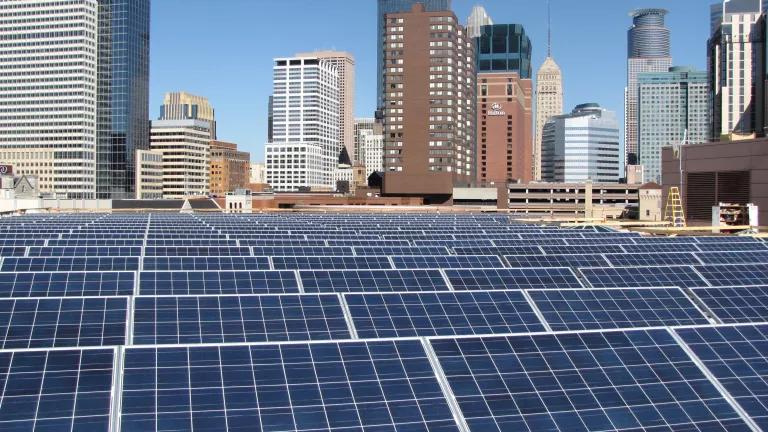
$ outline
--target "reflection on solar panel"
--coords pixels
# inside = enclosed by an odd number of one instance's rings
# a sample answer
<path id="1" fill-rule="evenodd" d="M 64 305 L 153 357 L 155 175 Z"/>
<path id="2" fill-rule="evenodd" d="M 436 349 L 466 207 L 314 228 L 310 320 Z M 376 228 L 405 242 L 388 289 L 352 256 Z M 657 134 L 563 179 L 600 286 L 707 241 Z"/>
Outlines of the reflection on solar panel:
<path id="1" fill-rule="evenodd" d="M 705 264 L 740 264 L 757 263 L 768 264 L 768 251 L 741 251 L 737 252 L 700 252 L 695 255 Z"/>
<path id="2" fill-rule="evenodd" d="M 640 288 L 638 289 L 597 289 L 528 291 L 531 297 L 553 331 L 600 329 L 709 324 L 708 320 L 679 288 Z"/>
<path id="3" fill-rule="evenodd" d="M 30 247 L 28 256 L 32 257 L 37 256 L 51 256 L 55 257 L 70 256 L 141 256 L 141 247 L 121 246 L 96 246 L 94 247 Z"/>
<path id="4" fill-rule="evenodd" d="M 534 255 L 504 256 L 508 262 L 510 267 L 516 268 L 531 267 L 580 267 L 603 266 L 609 266 L 608 262 L 600 255 L 592 254 L 583 254 L 579 255 Z"/>
<path id="5" fill-rule="evenodd" d="M 762 285 L 768 285 L 768 266 L 761 264 L 732 264 L 730 265 L 719 265 L 697 266 L 696 268 L 711 286 L 739 286 Z M 701 287 L 706 285 L 697 285 Z"/>
<path id="6" fill-rule="evenodd" d="M 107 432 L 109 428 L 114 349 L 64 350 L 5 351 L 0 354 L 0 431 L 79 431 Z"/>
<path id="7" fill-rule="evenodd" d="M 542 250 L 538 247 L 533 245 L 531 246 L 504 246 L 474 247 L 458 247 L 452 248 L 457 255 L 497 255 L 501 256 L 506 255 L 532 255 L 541 254 Z"/>
<path id="8" fill-rule="evenodd" d="M 514 289 L 583 288 L 571 269 L 567 268 L 519 268 L 517 269 L 446 269 L 445 273 L 454 289 L 459 290 L 481 290 Z"/>
<path id="9" fill-rule="evenodd" d="M 698 245 L 690 243 L 642 243 L 644 244 L 627 245 L 623 245 L 620 247 L 624 248 L 625 252 L 634 254 L 637 253 L 648 253 L 671 252 L 698 252 L 699 250 Z M 617 252 L 621 254 L 621 251 Z M 610 253 L 616 253 L 615 251 Z"/>
<path id="10" fill-rule="evenodd" d="M 133 344 L 181 344 L 296 341 L 340 339 L 350 339 L 350 334 L 338 296 L 332 295 L 265 295 L 165 297 L 137 297 L 135 301 L 135 312 L 133 338 Z"/>
<path id="11" fill-rule="evenodd" d="M 139 269 L 139 257 L 7 257 L 2 261 L 2 265 L 0 271 L 9 272 L 50 271 L 134 271 Z"/>
<path id="12" fill-rule="evenodd" d="M 761 242 L 742 242 L 736 243 L 716 242 L 714 243 L 703 243 L 696 245 L 700 250 L 705 252 L 710 251 L 767 251 L 765 244 Z"/>
<path id="13" fill-rule="evenodd" d="M 171 256 L 247 256 L 251 255 L 251 250 L 247 247 L 231 247 L 223 246 L 219 247 L 213 246 L 209 247 L 199 246 L 171 246 L 167 247 L 145 247 L 144 256 L 158 256 L 162 257 Z"/>
<path id="14" fill-rule="evenodd" d="M 454 268 L 489 268 L 506 267 L 497 255 L 434 255 L 432 256 L 392 256 L 391 258 L 395 268 L 401 269 Z"/>
<path id="15" fill-rule="evenodd" d="M 470 429 L 480 431 L 523 431 L 694 430 L 743 431 L 751 429 L 666 330 L 635 330 L 594 333 L 447 339 L 431 340 L 432 344 Z"/>
<path id="16" fill-rule="evenodd" d="M 683 340 L 700 359 L 706 367 L 762 430 L 768 430 L 768 394 L 765 389 L 768 388 L 768 332 L 768 325 L 749 326 L 731 326 L 700 328 L 688 328 L 675 330 Z"/>
<path id="17" fill-rule="evenodd" d="M 254 255 L 259 256 L 346 256 L 353 255 L 352 247 L 276 247 L 261 247 L 255 246 L 252 247 Z"/>
<path id="18" fill-rule="evenodd" d="M 768 286 L 756 286 L 752 287 L 718 287 L 694 288 L 693 292 L 716 316 L 722 323 L 736 323 L 765 322 L 768 318 Z"/>
<path id="19" fill-rule="evenodd" d="M 564 246 L 543 246 L 541 247 L 545 254 L 555 255 L 558 254 L 591 254 L 614 253 L 623 253 L 624 251 L 620 245 L 566 245 Z"/>
<path id="20" fill-rule="evenodd" d="M 255 271 L 144 271 L 140 273 L 139 282 L 139 295 L 187 295 L 262 294 L 299 293 L 299 288 L 295 273 L 291 271 Z"/>
<path id="21" fill-rule="evenodd" d="M 226 256 L 222 257 L 210 256 L 191 256 L 189 257 L 143 257 L 143 269 L 146 270 L 267 270 L 271 269 L 268 257 L 240 256 Z"/>
<path id="22" fill-rule="evenodd" d="M 697 265 L 701 263 L 693 253 L 684 252 L 678 253 L 648 253 L 616 254 L 608 254 L 604 257 L 609 261 L 611 266 L 650 266 L 673 265 Z"/>
<path id="23" fill-rule="evenodd" d="M 445 247 L 396 247 L 353 247 L 355 255 L 366 255 L 375 254 L 384 256 L 399 255 L 449 255 L 450 251 Z"/>
<path id="24" fill-rule="evenodd" d="M 48 297 L 81 296 L 126 296 L 133 295 L 135 272 L 19 272 L 17 273 L 0 273 L 0 298 L 7 297 Z"/>
<path id="25" fill-rule="evenodd" d="M 331 270 L 329 271 L 299 271 L 303 290 L 308 293 L 379 292 L 406 291 L 435 291 L 450 290 L 439 270 Z"/>
<path id="26" fill-rule="evenodd" d="M 4 299 L 0 300 L 0 349 L 72 347 L 122 345 L 126 343 L 127 297 L 100 297 L 81 298 L 69 297 L 65 298 Z"/>
<path id="27" fill-rule="evenodd" d="M 624 287 L 647 287 L 651 286 L 668 287 L 694 287 L 707 286 L 707 284 L 691 266 L 668 266 L 666 267 L 627 267 L 605 268 L 583 268 L 579 269 L 592 287 L 597 288 Z"/>
<path id="28" fill-rule="evenodd" d="M 520 291 L 478 291 L 470 292 L 393 293 L 375 294 L 345 294 L 346 299 L 358 337 L 363 338 L 379 338 L 448 335 L 465 335 L 545 331 L 544 327 Z"/>
<path id="29" fill-rule="evenodd" d="M 391 269 L 392 265 L 386 256 L 274 256 L 272 260 L 274 268 L 278 270 L 287 269 L 303 270 L 318 269 L 318 270 L 325 269 L 331 270 L 338 269 Z"/>
<path id="30" fill-rule="evenodd" d="M 239 346 L 211 346 L 126 349 L 121 422 L 123 431 L 163 430 L 175 425 L 197 430 L 328 431 L 459 431 L 421 342 L 415 340 Z"/>

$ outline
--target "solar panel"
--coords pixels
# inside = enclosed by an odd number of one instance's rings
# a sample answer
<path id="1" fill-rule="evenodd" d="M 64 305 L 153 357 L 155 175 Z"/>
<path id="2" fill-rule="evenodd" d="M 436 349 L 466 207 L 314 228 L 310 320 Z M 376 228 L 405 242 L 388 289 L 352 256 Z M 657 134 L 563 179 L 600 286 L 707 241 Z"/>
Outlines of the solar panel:
<path id="1" fill-rule="evenodd" d="M 12 351 L 0 351 L 0 428 L 4 431 L 82 431 L 109 432 L 113 381 L 114 349 L 87 349 Z"/>
<path id="2" fill-rule="evenodd" d="M 701 252 L 695 254 L 704 264 L 742 264 L 755 263 L 768 264 L 768 251 L 740 251 L 738 252 Z"/>
<path id="3" fill-rule="evenodd" d="M 179 425 L 185 429 L 220 431 L 382 431 L 459 431 L 422 344 L 417 339 L 392 341 L 364 341 L 226 346 L 206 346 L 126 349 L 122 401 L 121 431 L 165 430 Z"/>
<path id="4" fill-rule="evenodd" d="M 268 257 L 258 256 L 225 256 L 221 257 L 213 256 L 191 256 L 187 257 L 143 257 L 143 270 L 186 270 L 190 271 L 201 270 L 270 270 L 271 268 Z"/>
<path id="5" fill-rule="evenodd" d="M 726 323 L 766 322 L 768 318 L 768 286 L 754 286 L 752 287 L 717 287 L 693 288 L 692 291 L 721 322 Z"/>
<path id="6" fill-rule="evenodd" d="M 145 248 L 144 256 L 158 256 L 162 257 L 175 256 L 247 256 L 251 255 L 251 249 L 247 247 L 231 247 L 223 246 L 219 247 L 215 246 L 208 247 L 202 246 L 179 246 L 157 247 L 148 247 Z M 259 256 L 264 254 L 255 254 Z"/>
<path id="7" fill-rule="evenodd" d="M 681 287 L 685 288 L 707 285 L 700 275 L 690 266 L 669 266 L 665 267 L 627 267 L 605 268 L 580 268 L 579 270 L 584 276 L 589 284 L 595 288 L 628 287 L 647 287 L 652 286 Z"/>
<path id="8" fill-rule="evenodd" d="M 689 252 L 671 253 L 659 252 L 661 253 L 644 253 L 606 254 L 605 257 L 609 262 L 611 266 L 651 266 L 674 265 L 697 265 L 701 263 L 697 258 L 695 254 Z"/>
<path id="9" fill-rule="evenodd" d="M 544 253 L 550 255 L 555 255 L 562 254 L 560 255 L 577 254 L 592 254 L 615 253 L 624 253 L 624 251 L 620 245 L 576 245 L 554 246 L 545 246 L 547 245 L 541 247 Z"/>
<path id="10" fill-rule="evenodd" d="M 417 247 L 409 246 L 401 247 L 397 246 L 393 247 L 387 246 L 381 247 L 354 247 L 353 250 L 356 255 L 369 255 L 374 253 L 381 256 L 402 255 L 449 255 L 450 251 L 445 247 Z"/>
<path id="11" fill-rule="evenodd" d="M 2 266 L 0 266 L 0 271 L 7 272 L 59 271 L 134 271 L 139 269 L 139 257 L 6 257 L 2 262 Z"/>
<path id="12" fill-rule="evenodd" d="M 624 245 L 620 246 L 624 249 L 624 252 L 633 254 L 638 253 L 648 253 L 671 252 L 698 252 L 699 250 L 696 244 L 688 243 L 642 243 L 644 244 Z M 622 251 L 617 252 L 609 252 L 612 253 L 622 253 Z"/>
<path id="13" fill-rule="evenodd" d="M 768 430 L 768 372 L 768 325 L 749 325 L 747 326 L 730 326 L 675 329 L 677 333 L 704 365 L 756 424 L 763 430 Z"/>
<path id="14" fill-rule="evenodd" d="M 0 247 L 0 257 L 23 256 L 26 254 L 26 247 L 18 247 L 14 246 L 12 247 L 6 246 L 2 246 L 4 247 Z"/>
<path id="15" fill-rule="evenodd" d="M 111 239 L 76 239 L 54 240 L 48 240 L 46 246 L 53 247 L 67 247 L 90 246 L 139 246 L 137 247 L 143 246 L 144 241 L 141 239 Z M 36 246 L 43 246 L 41 243 Z M 34 246 L 29 244 L 26 246 Z"/>
<path id="16" fill-rule="evenodd" d="M 346 256 L 353 255 L 352 247 L 291 247 L 287 246 L 281 247 L 276 246 L 272 247 L 263 246 L 265 247 L 254 246 L 252 249 L 254 255 L 259 256 Z"/>
<path id="17" fill-rule="evenodd" d="M 746 431 L 751 430 L 736 411 L 689 357 L 668 331 L 657 329 L 561 334 L 545 334 L 501 337 L 497 336 L 432 339 L 431 343 L 470 430 L 507 432 L 512 431 L 679 431 L 688 430 Z"/>
<path id="18" fill-rule="evenodd" d="M 609 266 L 609 264 L 601 255 L 595 254 L 582 254 L 578 255 L 534 255 L 504 256 L 510 267 L 514 268 L 537 267 L 570 267 L 603 266 Z"/>
<path id="19" fill-rule="evenodd" d="M 185 344 L 295 341 L 349 339 L 350 334 L 338 295 L 316 295 L 254 295 L 220 296 L 150 297 L 136 297 L 134 306 L 133 344 Z"/>
<path id="20" fill-rule="evenodd" d="M 126 344 L 127 297 L 96 297 L 82 298 L 69 297 L 65 298 L 38 298 L 0 299 L 0 349 L 78 347 L 120 345 Z"/>
<path id="21" fill-rule="evenodd" d="M 468 292 L 384 293 L 380 294 L 345 294 L 345 300 L 348 306 L 358 337 L 363 338 L 379 338 L 448 335 L 466 335 L 544 331 L 545 329 L 521 291 L 476 291 Z"/>
<path id="22" fill-rule="evenodd" d="M 405 247 L 412 246 L 408 240 L 368 240 L 348 239 L 346 240 L 327 240 L 327 246 L 333 247 L 336 246 L 349 246 L 365 248 L 395 247 Z"/>
<path id="23" fill-rule="evenodd" d="M 303 270 L 308 270 L 315 269 L 319 270 L 358 269 L 389 269 L 393 268 L 389 260 L 386 256 L 276 256 L 272 258 L 273 265 L 276 270 L 288 269 Z"/>
<path id="24" fill-rule="evenodd" d="M 533 289 L 540 288 L 544 289 L 557 288 L 582 288 L 582 286 L 570 268 L 515 268 L 511 269 L 448 269 L 444 271 L 453 288 L 457 290 L 487 290 L 510 289 Z"/>
<path id="25" fill-rule="evenodd" d="M 477 239 L 473 240 L 414 240 L 413 242 L 415 246 L 441 246 L 455 249 L 461 247 L 493 247 L 493 242 L 489 239 Z"/>
<path id="26" fill-rule="evenodd" d="M 614 245 L 635 244 L 634 239 L 629 237 L 623 237 L 609 236 L 611 237 L 597 238 L 586 238 L 578 239 L 580 238 L 570 239 L 572 238 L 565 239 L 566 244 L 571 245 Z"/>
<path id="27" fill-rule="evenodd" d="M 436 268 L 499 268 L 505 266 L 499 257 L 494 255 L 434 255 L 430 256 L 392 256 L 391 258 L 395 268 L 401 269 Z"/>
<path id="28" fill-rule="evenodd" d="M 142 252 L 142 247 L 120 246 L 96 246 L 92 247 L 86 246 L 81 247 L 30 247 L 27 256 L 33 257 L 36 256 L 51 256 L 55 257 L 70 256 L 94 256 L 98 257 L 109 256 L 141 256 Z M 23 254 L 16 256 L 23 256 Z"/>
<path id="29" fill-rule="evenodd" d="M 304 292 L 308 293 L 381 292 L 404 291 L 438 291 L 449 290 L 448 285 L 439 270 L 328 270 L 316 271 L 306 270 L 299 273 Z"/>
<path id="30" fill-rule="evenodd" d="M 92 296 L 128 296 L 133 295 L 134 287 L 135 272 L 2 272 L 0 276 L 0 298 L 47 297 Z"/>
<path id="31" fill-rule="evenodd" d="M 458 247 L 452 248 L 457 255 L 497 255 L 501 256 L 508 255 L 533 255 L 542 254 L 542 250 L 537 246 L 534 245 L 530 246 L 498 246 L 480 247 L 482 246 L 474 247 Z"/>
<path id="32" fill-rule="evenodd" d="M 505 247 L 533 247 L 543 245 L 566 245 L 565 239 L 553 238 L 531 239 L 521 239 L 517 240 L 507 239 L 499 239 L 494 236 L 493 239 L 494 246 Z"/>
<path id="33" fill-rule="evenodd" d="M 282 238 L 271 240 L 257 239 L 255 240 L 245 239 L 241 236 L 238 237 L 240 246 L 246 246 L 267 247 L 271 246 L 294 247 L 317 246 L 321 247 L 326 246 L 326 240 L 289 240 Z"/>
<path id="34" fill-rule="evenodd" d="M 708 320 L 680 288 L 646 288 L 630 289 L 619 289 L 538 290 L 529 292 L 531 297 L 553 331 L 565 331 L 685 325 L 709 324 Z"/>
<path id="35" fill-rule="evenodd" d="M 767 251 L 765 244 L 761 242 L 740 242 L 736 243 L 718 242 L 713 243 L 702 243 L 695 246 L 703 252 L 714 251 L 726 251 L 730 252 L 739 251 Z"/>
<path id="36" fill-rule="evenodd" d="M 730 264 L 726 265 L 717 265 L 697 266 L 696 269 L 711 286 L 739 286 L 762 285 L 768 285 L 768 266 L 761 264 Z M 707 286 L 699 284 L 698 286 Z"/>
<path id="37" fill-rule="evenodd" d="M 296 293 L 300 292 L 295 272 L 291 271 L 270 271 L 257 270 L 253 271 L 141 271 L 139 279 L 139 295 L 199 295 L 250 294 L 269 294 Z"/>

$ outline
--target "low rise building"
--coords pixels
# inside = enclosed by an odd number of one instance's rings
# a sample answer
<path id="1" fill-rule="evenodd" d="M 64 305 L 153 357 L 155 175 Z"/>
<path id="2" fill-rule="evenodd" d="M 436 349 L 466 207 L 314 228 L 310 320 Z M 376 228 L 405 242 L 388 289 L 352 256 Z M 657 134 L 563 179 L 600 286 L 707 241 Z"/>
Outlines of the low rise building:
<path id="1" fill-rule="evenodd" d="M 210 123 L 202 120 L 157 120 L 151 122 L 151 149 L 162 154 L 163 166 L 163 198 L 170 199 L 179 199 L 194 196 L 205 196 L 209 195 L 210 129 Z"/>
<path id="2" fill-rule="evenodd" d="M 499 199 L 498 207 L 523 213 L 589 215 L 588 217 L 599 218 L 609 217 L 614 218 L 629 216 L 638 211 L 641 184 L 631 185 L 611 183 L 533 183 L 521 184 L 511 183 L 506 186 L 506 195 Z"/>

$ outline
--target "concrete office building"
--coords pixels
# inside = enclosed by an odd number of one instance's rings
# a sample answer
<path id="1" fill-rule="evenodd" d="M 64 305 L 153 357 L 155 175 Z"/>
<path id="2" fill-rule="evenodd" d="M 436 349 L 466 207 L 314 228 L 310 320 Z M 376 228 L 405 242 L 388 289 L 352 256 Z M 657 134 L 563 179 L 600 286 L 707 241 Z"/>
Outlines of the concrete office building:
<path id="1" fill-rule="evenodd" d="M 711 94 L 711 110 L 712 114 L 710 138 L 717 140 L 725 135 L 734 140 L 751 138 L 765 133 L 765 81 L 766 77 L 765 22 L 761 17 L 764 4 L 761 0 L 730 0 L 711 6 L 711 35 L 708 41 L 708 77 Z"/>
<path id="2" fill-rule="evenodd" d="M 360 141 L 362 158 L 359 162 L 365 167 L 366 173 L 366 178 L 375 172 L 384 170 L 383 162 L 384 158 L 384 137 L 381 133 L 377 133 L 373 130 L 360 130 Z"/>
<path id="3" fill-rule="evenodd" d="M 643 166 L 644 180 L 661 184 L 661 148 L 679 144 L 687 137 L 686 143 L 700 143 L 709 141 L 709 92 L 706 72 L 683 67 L 672 67 L 668 72 L 654 73 L 643 73 L 638 76 L 638 108 L 639 164 Z"/>
<path id="4" fill-rule="evenodd" d="M 561 69 L 552 56 L 551 17 L 548 1 L 548 29 L 547 56 L 537 72 L 536 81 L 535 109 L 536 113 L 533 150 L 533 180 L 541 180 L 541 156 L 542 134 L 544 126 L 551 117 L 563 114 L 563 85 Z"/>
<path id="5" fill-rule="evenodd" d="M 426 11 L 447 11 L 451 10 L 451 0 L 377 0 L 377 43 L 376 47 L 377 57 L 377 104 L 378 118 L 383 114 L 385 92 L 384 85 L 384 79 L 385 67 L 384 58 L 385 42 L 384 38 L 385 32 L 385 14 L 409 12 L 415 4 L 422 4 Z"/>
<path id="6" fill-rule="evenodd" d="M 316 57 L 275 58 L 273 69 L 273 141 L 266 144 L 266 159 L 267 182 L 276 192 L 289 192 L 307 188 L 317 191 L 330 191 L 335 188 L 334 175 L 341 146 L 339 138 L 339 78 L 338 69 L 333 62 Z"/>
<path id="7" fill-rule="evenodd" d="M 665 17 L 668 11 L 661 9 L 650 8 L 636 10 L 630 13 L 633 23 L 628 32 L 627 75 L 627 86 L 625 90 L 625 159 L 628 166 L 637 164 L 638 134 L 638 85 L 637 78 L 640 73 L 649 72 L 667 72 L 672 65 L 672 60 L 670 52 L 670 31 L 665 25 Z"/>
<path id="8" fill-rule="evenodd" d="M 207 98 L 195 95 L 185 92 L 170 92 L 165 94 L 163 104 L 160 108 L 160 113 L 159 120 L 201 120 L 209 122 L 211 131 L 211 140 L 216 140 L 216 130 L 215 111 Z"/>
<path id="9" fill-rule="evenodd" d="M 210 141 L 210 163 L 209 186 L 210 193 L 219 196 L 224 195 L 237 189 L 246 189 L 250 182 L 250 153 L 237 150 L 237 144 L 220 141 Z"/>
<path id="10" fill-rule="evenodd" d="M 151 149 L 162 154 L 163 164 L 163 199 L 180 199 L 192 196 L 204 196 L 209 194 L 210 148 L 210 123 L 203 120 L 193 120 L 157 120 L 151 122 Z"/>
<path id="11" fill-rule="evenodd" d="M 373 118 L 356 118 L 354 124 L 354 144 L 355 152 L 350 155 L 354 162 L 361 161 L 362 159 L 362 142 L 363 134 L 367 131 L 373 132 L 375 127 L 379 127 L 381 129 L 380 124 Z M 382 133 L 380 129 L 378 133 Z"/>
<path id="12" fill-rule="evenodd" d="M 251 162 L 249 168 L 250 174 L 249 183 L 254 184 L 266 184 L 266 168 L 264 163 L 258 162 Z"/>
<path id="13" fill-rule="evenodd" d="M 590 181 L 597 183 L 618 183 L 620 176 L 619 134 L 619 126 L 615 113 L 602 108 L 597 104 L 589 103 L 576 106 L 571 113 L 553 117 L 546 123 L 543 133 L 542 152 L 542 180 L 547 182 L 568 183 L 579 183 Z"/>
<path id="14" fill-rule="evenodd" d="M 385 195 L 422 196 L 428 204 L 450 201 L 454 185 L 470 184 L 475 180 L 475 89 L 474 44 L 451 11 L 428 12 L 422 4 L 415 4 L 410 12 L 386 14 L 384 62 L 385 66 L 384 166 L 386 171 L 383 188 Z"/>
<path id="15" fill-rule="evenodd" d="M 133 198 L 135 194 L 135 150 L 148 148 L 148 121 L 149 0 L 122 1 L 118 0 L 64 0 L 53 2 L 19 0 L 2 2 L 0 18 L 0 114 L 0 162 L 14 165 L 18 174 L 38 176 L 40 192 L 70 199 L 117 198 Z"/>
<path id="16" fill-rule="evenodd" d="M 137 150 L 136 163 L 136 199 L 163 199 L 163 155 L 160 151 L 144 150 Z"/>

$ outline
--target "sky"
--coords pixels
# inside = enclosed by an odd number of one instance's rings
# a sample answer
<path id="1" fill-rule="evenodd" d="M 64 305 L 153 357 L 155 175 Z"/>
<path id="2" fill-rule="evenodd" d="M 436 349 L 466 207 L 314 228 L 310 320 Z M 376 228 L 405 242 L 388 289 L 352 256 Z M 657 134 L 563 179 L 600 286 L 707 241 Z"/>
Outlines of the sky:
<path id="1" fill-rule="evenodd" d="M 218 139 L 237 143 L 242 150 L 251 152 L 252 161 L 263 161 L 266 137 L 267 101 L 272 89 L 272 59 L 314 50 L 331 49 L 352 52 L 356 61 L 355 117 L 372 117 L 376 98 L 376 0 L 153 0 L 152 4 L 151 33 L 150 117 L 157 118 L 164 92 L 185 91 L 208 97 L 216 111 Z M 627 30 L 631 24 L 630 11 L 637 8 L 659 7 L 668 9 L 667 25 L 671 31 L 673 64 L 706 68 L 706 42 L 709 30 L 709 0 L 552 0 L 552 54 L 563 71 L 566 112 L 579 103 L 596 102 L 623 118 L 623 94 L 626 83 L 626 60 Z M 545 0 L 453 0 L 453 10 L 463 23 L 475 4 L 483 5 L 496 24 L 522 23 L 532 42 L 534 74 L 546 56 L 547 34 L 547 8 Z"/>

